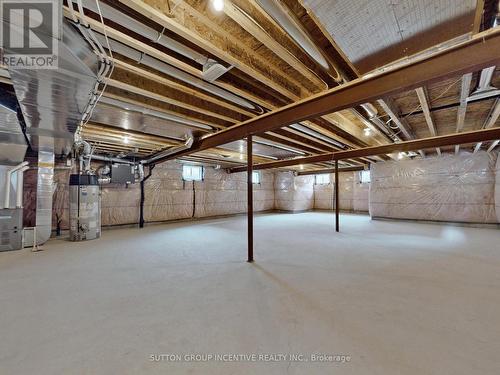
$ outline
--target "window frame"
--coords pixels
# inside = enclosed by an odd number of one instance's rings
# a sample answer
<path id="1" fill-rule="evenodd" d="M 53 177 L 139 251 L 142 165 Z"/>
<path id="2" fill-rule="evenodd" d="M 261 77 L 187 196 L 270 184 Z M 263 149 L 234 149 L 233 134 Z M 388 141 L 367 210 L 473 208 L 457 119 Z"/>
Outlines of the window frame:
<path id="1" fill-rule="evenodd" d="M 204 168 L 203 166 L 188 164 L 183 164 L 182 167 L 182 177 L 183 181 L 203 181 L 204 177 Z M 199 177 L 197 176 L 193 177 L 193 168 L 199 169 L 200 173 L 199 172 Z M 185 172 L 185 168 L 191 168 L 191 176 L 186 177 Z"/>
<path id="2" fill-rule="evenodd" d="M 331 182 L 331 175 L 329 173 L 326 173 L 322 174 L 316 174 L 315 177 L 315 185 L 329 185 Z M 318 182 L 318 177 L 320 177 L 320 176 L 329 178 L 327 182 Z"/>
<path id="3" fill-rule="evenodd" d="M 360 184 L 370 184 L 371 182 L 371 175 L 370 170 L 361 170 L 363 171 L 359 171 L 359 178 Z M 366 181 L 363 177 L 363 175 L 368 175 L 368 181 Z"/>
<path id="4" fill-rule="evenodd" d="M 261 184 L 261 175 L 260 171 L 252 171 L 252 183 L 255 184 Z M 258 176 L 257 181 L 257 183 L 254 179 L 254 176 Z"/>

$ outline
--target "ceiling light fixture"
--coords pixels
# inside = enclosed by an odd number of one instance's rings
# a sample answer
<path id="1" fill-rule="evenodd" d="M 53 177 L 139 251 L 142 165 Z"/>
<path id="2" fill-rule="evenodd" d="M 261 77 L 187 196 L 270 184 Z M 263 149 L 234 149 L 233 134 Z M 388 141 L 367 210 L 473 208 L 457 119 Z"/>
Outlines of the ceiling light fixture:
<path id="1" fill-rule="evenodd" d="M 400 160 L 404 158 L 405 154 L 403 152 L 399 152 L 398 155 L 398 159 Z"/>
<path id="2" fill-rule="evenodd" d="M 371 134 L 371 129 L 367 127 L 365 128 L 364 129 L 364 135 L 366 136 L 370 136 Z"/>
<path id="3" fill-rule="evenodd" d="M 123 139 L 123 143 L 125 144 L 129 144 L 129 138 L 128 136 L 124 136 Z"/>
<path id="4" fill-rule="evenodd" d="M 215 10 L 221 12 L 219 11 L 223 11 L 224 7 L 224 0 L 212 0 L 212 5 L 214 9 Z"/>

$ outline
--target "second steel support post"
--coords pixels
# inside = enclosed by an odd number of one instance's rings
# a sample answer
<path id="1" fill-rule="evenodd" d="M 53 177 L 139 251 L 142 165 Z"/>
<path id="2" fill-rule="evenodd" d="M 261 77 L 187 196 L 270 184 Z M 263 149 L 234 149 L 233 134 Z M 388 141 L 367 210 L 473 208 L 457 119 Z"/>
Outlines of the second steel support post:
<path id="1" fill-rule="evenodd" d="M 339 183 L 338 164 L 338 160 L 336 160 L 335 163 L 335 214 L 335 220 L 336 232 L 339 232 Z"/>
<path id="2" fill-rule="evenodd" d="M 248 226 L 248 256 L 247 261 L 252 263 L 254 259 L 253 256 L 253 189 L 252 174 L 253 170 L 252 149 L 252 136 L 248 136 L 247 139 L 247 198 L 248 206 L 247 210 Z"/>

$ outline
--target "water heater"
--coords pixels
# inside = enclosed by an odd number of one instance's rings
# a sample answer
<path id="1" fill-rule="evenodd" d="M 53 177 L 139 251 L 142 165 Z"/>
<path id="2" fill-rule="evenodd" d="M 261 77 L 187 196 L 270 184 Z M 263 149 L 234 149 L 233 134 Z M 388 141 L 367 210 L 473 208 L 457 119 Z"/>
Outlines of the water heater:
<path id="1" fill-rule="evenodd" d="M 78 241 L 95 239 L 100 237 L 101 229 L 100 188 L 97 175 L 83 174 L 70 174 L 69 191 L 70 213 L 69 212 L 70 226 L 70 241 Z"/>

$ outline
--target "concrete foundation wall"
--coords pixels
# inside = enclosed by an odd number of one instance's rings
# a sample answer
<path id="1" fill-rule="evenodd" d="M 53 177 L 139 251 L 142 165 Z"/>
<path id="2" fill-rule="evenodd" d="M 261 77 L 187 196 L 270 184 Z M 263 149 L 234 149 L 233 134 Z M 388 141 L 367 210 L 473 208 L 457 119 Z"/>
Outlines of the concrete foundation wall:
<path id="1" fill-rule="evenodd" d="M 372 217 L 476 223 L 496 223 L 498 219 L 495 213 L 495 171 L 496 155 L 481 151 L 475 154 L 447 155 L 431 158 L 400 161 L 391 161 L 372 165 L 370 193 L 370 213 Z"/>

